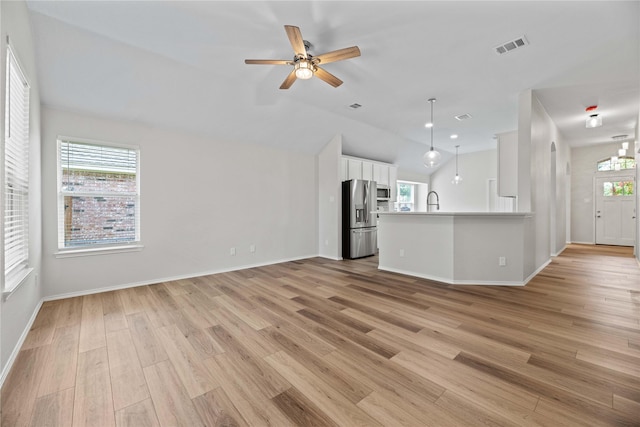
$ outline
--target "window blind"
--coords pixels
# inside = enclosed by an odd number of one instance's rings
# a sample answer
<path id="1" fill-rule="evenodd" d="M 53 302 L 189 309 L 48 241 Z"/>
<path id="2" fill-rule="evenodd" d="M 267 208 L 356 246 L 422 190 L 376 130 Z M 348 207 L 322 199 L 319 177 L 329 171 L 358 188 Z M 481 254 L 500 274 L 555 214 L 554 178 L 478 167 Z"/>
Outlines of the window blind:
<path id="1" fill-rule="evenodd" d="M 4 208 L 4 259 L 5 289 L 10 289 L 17 285 L 23 272 L 29 267 L 29 212 L 28 208 L 29 190 L 29 86 L 20 68 L 12 51 L 8 47 L 7 58 L 7 75 L 5 117 L 4 180 L 5 203 Z"/>
<path id="2" fill-rule="evenodd" d="M 59 249 L 89 249 L 100 246 L 136 243 L 140 241 L 139 220 L 140 216 L 139 201 L 139 150 L 135 148 L 118 147 L 97 143 L 78 142 L 59 138 L 59 190 Z"/>

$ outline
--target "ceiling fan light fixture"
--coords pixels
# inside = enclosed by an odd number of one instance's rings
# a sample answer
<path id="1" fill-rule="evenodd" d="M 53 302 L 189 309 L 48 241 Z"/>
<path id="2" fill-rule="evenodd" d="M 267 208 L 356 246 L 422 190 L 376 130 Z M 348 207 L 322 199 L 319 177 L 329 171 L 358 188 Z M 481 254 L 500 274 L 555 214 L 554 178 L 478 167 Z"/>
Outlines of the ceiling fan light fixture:
<path id="1" fill-rule="evenodd" d="M 310 79 L 314 74 L 314 69 L 313 64 L 309 61 L 305 59 L 301 59 L 295 63 L 295 74 L 298 79 L 304 79 L 302 80 Z"/>

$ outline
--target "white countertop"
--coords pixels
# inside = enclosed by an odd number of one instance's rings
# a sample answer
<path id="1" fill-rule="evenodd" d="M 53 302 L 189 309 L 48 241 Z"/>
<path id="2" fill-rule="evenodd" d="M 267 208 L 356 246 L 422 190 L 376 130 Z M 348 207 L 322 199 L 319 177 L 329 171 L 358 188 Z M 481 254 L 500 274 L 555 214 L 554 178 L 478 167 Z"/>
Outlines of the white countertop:
<path id="1" fill-rule="evenodd" d="M 382 215 L 419 216 L 471 216 L 480 217 L 485 216 L 487 217 L 504 216 L 523 217 L 532 216 L 532 212 L 443 212 L 439 211 L 431 212 L 394 212 L 378 211 L 377 214 Z"/>

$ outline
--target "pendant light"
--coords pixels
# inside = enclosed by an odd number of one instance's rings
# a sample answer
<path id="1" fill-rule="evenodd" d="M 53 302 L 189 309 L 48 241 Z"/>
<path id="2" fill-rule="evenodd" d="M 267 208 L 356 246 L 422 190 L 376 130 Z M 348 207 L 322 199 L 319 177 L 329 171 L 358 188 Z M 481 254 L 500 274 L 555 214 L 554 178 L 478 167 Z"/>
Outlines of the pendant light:
<path id="1" fill-rule="evenodd" d="M 455 158 L 456 168 L 456 172 L 455 176 L 452 181 L 453 184 L 460 184 L 462 181 L 462 176 L 461 178 L 458 172 L 458 151 L 459 145 L 456 145 L 456 153 Z"/>
<path id="2" fill-rule="evenodd" d="M 440 165 L 441 155 L 438 151 L 434 150 L 433 141 L 433 105 L 436 100 L 435 98 L 431 98 L 427 100 L 431 105 L 431 114 L 430 129 L 431 141 L 430 150 L 424 154 L 423 159 L 424 165 L 428 168 L 432 168 Z"/>

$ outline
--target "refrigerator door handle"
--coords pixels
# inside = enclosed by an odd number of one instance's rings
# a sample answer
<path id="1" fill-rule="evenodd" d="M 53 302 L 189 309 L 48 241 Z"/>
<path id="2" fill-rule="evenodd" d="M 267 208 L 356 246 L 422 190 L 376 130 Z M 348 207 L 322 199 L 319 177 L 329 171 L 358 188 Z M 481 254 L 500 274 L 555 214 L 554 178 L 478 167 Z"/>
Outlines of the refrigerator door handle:
<path id="1" fill-rule="evenodd" d="M 365 180 L 364 185 L 364 204 L 365 216 L 364 214 L 365 223 L 369 224 L 369 210 L 368 206 L 369 190 L 369 182 Z"/>

